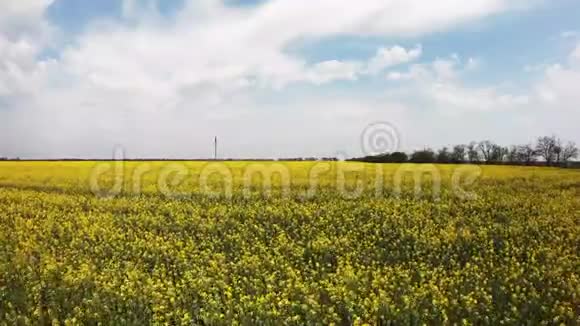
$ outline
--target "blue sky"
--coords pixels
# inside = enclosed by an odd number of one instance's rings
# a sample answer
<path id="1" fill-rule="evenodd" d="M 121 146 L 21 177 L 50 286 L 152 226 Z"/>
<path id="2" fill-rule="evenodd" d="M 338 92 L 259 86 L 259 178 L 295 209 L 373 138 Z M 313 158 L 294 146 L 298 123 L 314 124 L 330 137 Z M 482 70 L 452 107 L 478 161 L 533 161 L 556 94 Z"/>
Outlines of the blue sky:
<path id="1" fill-rule="evenodd" d="M 410 150 L 427 146 L 438 147 L 488 138 L 502 144 L 526 143 L 543 134 L 556 134 L 565 139 L 580 142 L 577 123 L 580 119 L 580 98 L 575 89 L 580 83 L 580 2 L 572 0 L 551 1 L 539 0 L 476 0 L 471 2 L 446 0 L 435 3 L 401 0 L 354 2 L 344 0 L 307 2 L 285 0 L 199 1 L 112 0 L 90 1 L 66 0 L 10 0 L 0 3 L 0 129 L 0 156 L 43 157 L 107 157 L 115 145 L 121 145 L 129 155 L 143 157 L 205 157 L 212 152 L 207 140 L 217 135 L 224 139 L 224 155 L 235 157 L 326 156 L 342 153 L 352 156 L 361 154 L 360 138 L 365 127 L 379 120 L 397 126 L 398 150 Z"/>
<path id="2" fill-rule="evenodd" d="M 494 75 L 513 74 L 513 69 L 531 62 L 560 59 L 565 55 L 566 45 L 561 43 L 559 36 L 562 32 L 580 30 L 580 2 L 573 0 L 561 0 L 546 4 L 542 4 L 538 10 L 531 10 L 475 21 L 460 28 L 417 37 L 366 37 L 362 39 L 357 37 L 330 37 L 325 39 L 300 43 L 292 46 L 290 50 L 300 53 L 312 62 L 335 59 L 359 59 L 370 56 L 379 46 L 386 44 L 399 44 L 409 46 L 420 43 L 430 50 L 423 58 L 428 60 L 446 56 L 450 53 L 457 53 L 463 56 L 470 56 L 476 54 L 483 57 L 498 70 Z M 83 2 L 76 0 L 56 0 L 47 8 L 46 15 L 48 20 L 68 34 L 77 34 L 92 23 L 105 19 L 122 21 L 122 0 L 107 0 Z M 153 1 L 152 4 L 165 18 L 170 19 L 184 6 L 184 0 Z M 225 2 L 233 6 L 251 7 L 268 1 L 255 0 L 232 0 Z M 533 51 L 520 51 L 523 49 L 533 49 Z"/>

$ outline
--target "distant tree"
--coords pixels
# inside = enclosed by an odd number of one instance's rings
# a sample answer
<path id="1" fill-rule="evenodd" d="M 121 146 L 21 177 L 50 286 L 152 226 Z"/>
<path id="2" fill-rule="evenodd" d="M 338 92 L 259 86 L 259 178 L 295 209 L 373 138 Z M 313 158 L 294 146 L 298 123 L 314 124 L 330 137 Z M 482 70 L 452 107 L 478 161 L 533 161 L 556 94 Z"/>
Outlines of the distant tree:
<path id="1" fill-rule="evenodd" d="M 373 156 L 368 156 L 363 158 L 353 159 L 355 161 L 359 161 L 373 163 L 403 163 L 408 161 L 408 157 L 406 153 L 402 152 L 392 152 L 394 153 L 389 153 L 381 154 Z"/>
<path id="2" fill-rule="evenodd" d="M 500 146 L 496 144 L 492 144 L 491 147 L 491 151 L 489 159 L 490 162 L 503 162 L 509 151 L 507 148 Z"/>
<path id="3" fill-rule="evenodd" d="M 558 144 L 559 140 L 554 136 L 546 136 L 538 138 L 536 148 L 537 154 L 544 159 L 547 165 L 551 165 L 557 158 L 557 153 L 559 153 Z"/>
<path id="4" fill-rule="evenodd" d="M 402 152 L 395 152 L 391 153 L 389 158 L 390 162 L 395 163 L 404 163 L 408 161 L 408 156 L 406 153 Z"/>
<path id="5" fill-rule="evenodd" d="M 478 143 L 478 148 L 485 162 L 488 163 L 492 161 L 492 157 L 494 148 L 496 145 L 491 142 L 492 141 L 486 140 Z"/>
<path id="6" fill-rule="evenodd" d="M 478 149 L 478 144 L 475 142 L 470 142 L 472 143 L 468 144 L 466 148 L 469 161 L 472 163 L 477 163 L 480 161 L 480 157 Z"/>
<path id="7" fill-rule="evenodd" d="M 446 147 L 444 147 L 438 151 L 436 160 L 440 163 L 449 163 L 451 160 L 451 153 L 450 153 L 448 148 Z"/>
<path id="8" fill-rule="evenodd" d="M 562 153 L 563 149 L 561 144 L 561 140 L 559 139 L 556 140 L 556 145 L 554 148 L 554 162 L 557 163 L 562 163 L 561 158 L 562 160 Z"/>
<path id="9" fill-rule="evenodd" d="M 436 160 L 436 155 L 434 151 L 430 149 L 424 149 L 426 150 L 421 150 L 413 152 L 411 156 L 410 161 L 416 163 L 434 163 Z"/>
<path id="10" fill-rule="evenodd" d="M 455 147 L 454 145 L 451 155 L 451 162 L 456 163 L 461 163 L 465 161 L 467 145 L 457 145 Z"/>
<path id="11" fill-rule="evenodd" d="M 569 142 L 562 148 L 561 155 L 562 162 L 567 162 L 578 157 L 579 153 L 579 150 L 574 142 Z"/>
<path id="12" fill-rule="evenodd" d="M 507 149 L 507 154 L 506 158 L 507 162 L 513 163 L 517 163 L 521 161 L 519 161 L 518 152 L 518 146 L 513 145 L 508 148 Z"/>
<path id="13" fill-rule="evenodd" d="M 528 145 L 521 145 L 517 147 L 517 162 L 522 163 L 529 164 L 535 161 L 535 160 L 537 156 L 538 155 L 536 149 L 530 144 L 526 144 Z"/>
<path id="14" fill-rule="evenodd" d="M 505 162 L 509 162 L 510 148 L 510 147 L 505 146 L 501 148 L 502 157 L 502 161 Z"/>
<path id="15" fill-rule="evenodd" d="M 529 165 L 539 157 L 543 158 L 548 165 L 559 164 L 563 164 L 580 156 L 580 151 L 574 142 L 569 142 L 564 144 L 555 136 L 549 137 L 539 137 L 536 145 L 528 144 L 524 145 L 504 147 L 487 140 L 479 142 L 472 142 L 467 145 L 455 145 L 452 149 L 444 147 L 435 152 L 431 149 L 418 150 L 409 155 L 403 152 L 386 153 L 378 155 L 350 159 L 350 161 L 358 161 L 374 163 L 402 163 L 406 162 L 423 163 L 462 163 L 468 161 L 471 163 L 478 163 L 482 160 L 486 163 L 499 163 L 506 162 L 514 164 L 524 164 Z M 332 160 L 334 158 L 323 158 Z M 307 161 L 312 158 L 306 158 Z"/>

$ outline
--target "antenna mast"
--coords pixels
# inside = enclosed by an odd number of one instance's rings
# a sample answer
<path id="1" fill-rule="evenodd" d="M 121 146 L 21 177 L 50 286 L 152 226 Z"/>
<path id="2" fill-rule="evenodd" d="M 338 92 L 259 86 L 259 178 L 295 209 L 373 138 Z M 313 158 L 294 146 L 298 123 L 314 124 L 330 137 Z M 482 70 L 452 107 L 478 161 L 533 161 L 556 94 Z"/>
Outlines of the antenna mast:
<path id="1" fill-rule="evenodd" d="M 214 160 L 217 160 L 217 152 L 218 140 L 217 135 L 214 139 Z"/>

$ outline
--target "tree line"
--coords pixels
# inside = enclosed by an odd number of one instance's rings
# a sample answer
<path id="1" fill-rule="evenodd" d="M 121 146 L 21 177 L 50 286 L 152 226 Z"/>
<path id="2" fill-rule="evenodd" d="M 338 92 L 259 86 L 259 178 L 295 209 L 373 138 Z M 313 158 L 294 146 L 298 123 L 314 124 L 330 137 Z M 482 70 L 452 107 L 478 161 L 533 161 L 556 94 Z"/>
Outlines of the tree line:
<path id="1" fill-rule="evenodd" d="M 504 146 L 499 145 L 489 140 L 457 145 L 450 147 L 444 147 L 438 150 L 427 148 L 410 153 L 398 152 L 386 153 L 378 155 L 351 159 L 353 161 L 376 163 L 447 163 L 460 164 L 464 163 L 481 164 L 541 165 L 556 166 L 569 166 L 573 160 L 579 157 L 579 150 L 574 142 L 565 142 L 556 136 L 545 136 L 538 138 L 535 144 L 531 144 Z M 292 158 L 276 159 L 280 161 L 335 161 L 339 159 L 332 157 L 316 158 Z M 20 158 L 14 158 L 0 157 L 0 161 L 9 160 L 20 160 Z M 269 161 L 274 159 L 243 159 L 250 161 Z M 205 161 L 205 159 L 187 159 L 187 161 Z M 223 161 L 237 161 L 233 159 L 219 159 Z M 580 166 L 580 162 L 574 162 L 576 166 Z M 136 162 L 142 159 L 131 159 Z M 74 161 L 79 159 L 69 159 Z"/>
<path id="2" fill-rule="evenodd" d="M 415 151 L 410 154 L 403 152 L 395 152 L 353 159 L 353 161 L 376 163 L 449 163 L 460 164 L 464 163 L 483 164 L 541 165 L 556 166 L 565 166 L 578 157 L 579 151 L 574 142 L 565 142 L 556 136 L 545 136 L 538 138 L 535 144 L 530 144 L 502 146 L 488 140 L 457 145 L 450 147 L 444 147 L 436 151 L 429 148 Z"/>

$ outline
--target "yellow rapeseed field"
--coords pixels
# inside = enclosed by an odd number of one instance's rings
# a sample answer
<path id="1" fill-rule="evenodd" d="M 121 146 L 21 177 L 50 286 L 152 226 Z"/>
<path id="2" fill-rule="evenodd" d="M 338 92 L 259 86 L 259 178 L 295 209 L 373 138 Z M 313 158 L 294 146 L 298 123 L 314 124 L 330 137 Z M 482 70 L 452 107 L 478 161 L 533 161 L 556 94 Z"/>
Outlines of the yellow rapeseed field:
<path id="1" fill-rule="evenodd" d="M 356 324 L 471 324 L 475 325 L 580 324 L 580 170 L 552 168 L 444 165 L 379 165 L 331 162 L 0 162 L 0 320 L 4 325 L 75 324 L 261 325 Z"/>

